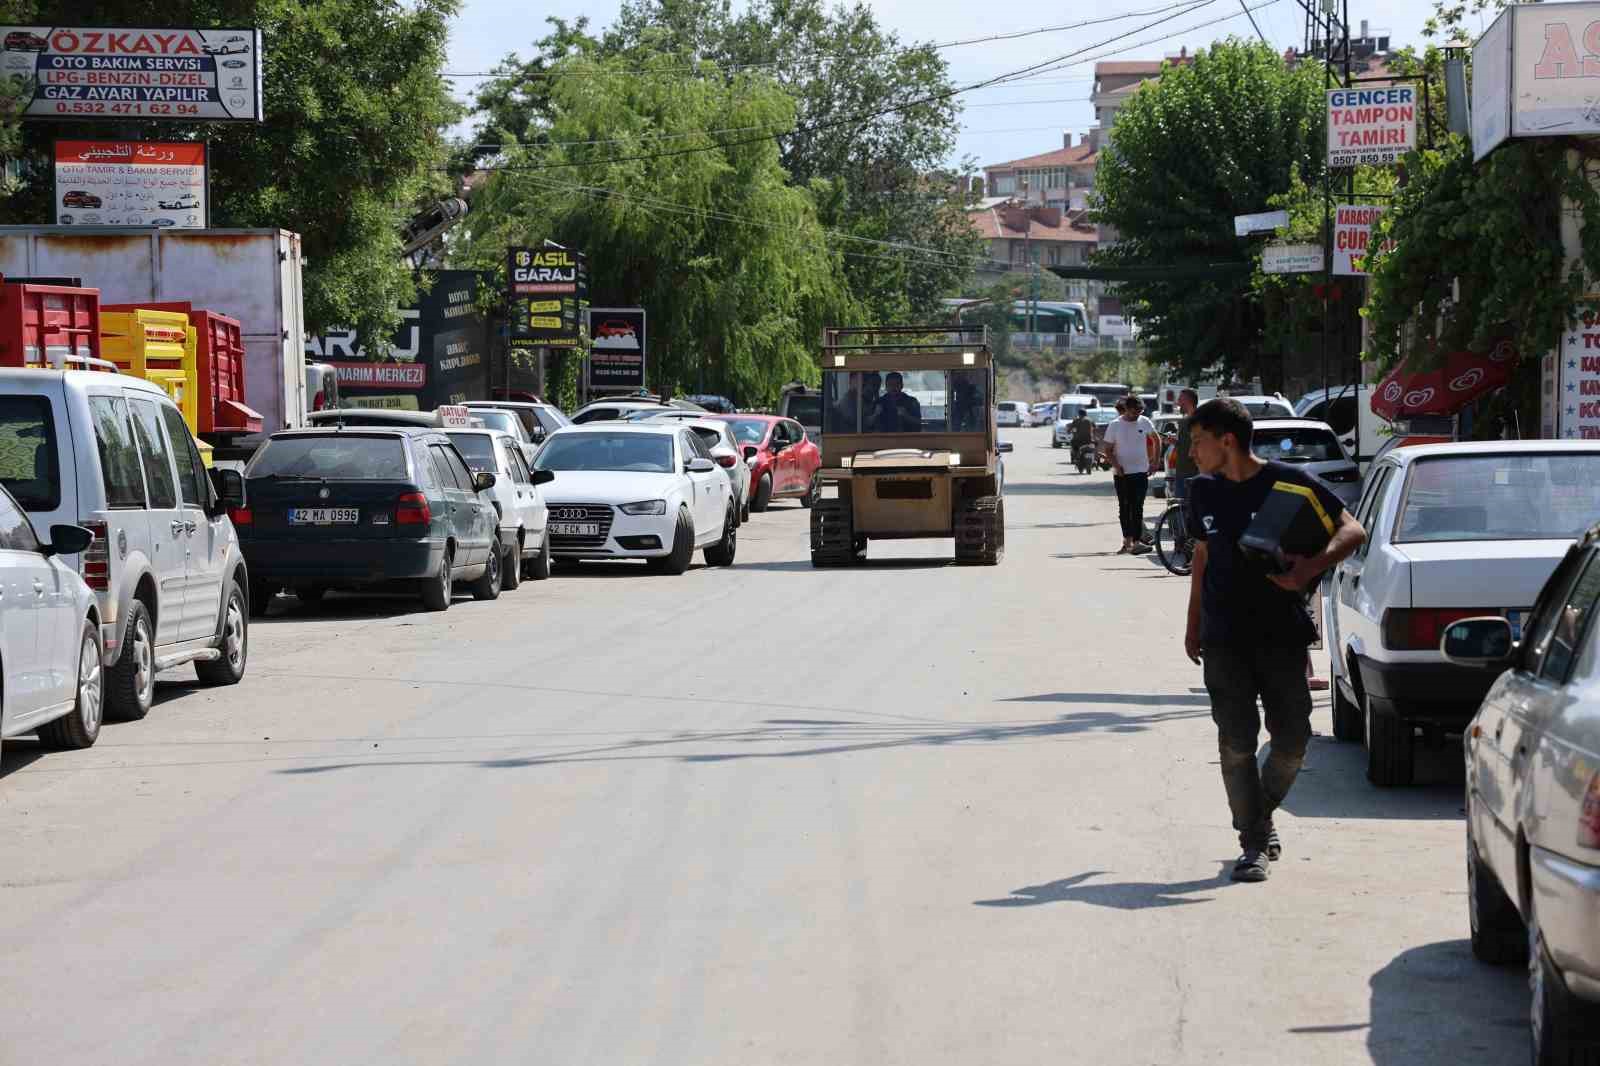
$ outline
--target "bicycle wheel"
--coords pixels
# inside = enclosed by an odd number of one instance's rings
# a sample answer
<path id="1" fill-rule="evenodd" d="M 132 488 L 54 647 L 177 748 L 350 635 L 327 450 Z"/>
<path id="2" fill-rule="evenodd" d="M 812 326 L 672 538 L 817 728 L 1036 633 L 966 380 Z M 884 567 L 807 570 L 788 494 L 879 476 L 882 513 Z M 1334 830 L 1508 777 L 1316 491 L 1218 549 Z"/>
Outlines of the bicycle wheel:
<path id="1" fill-rule="evenodd" d="M 1158 520 L 1155 532 L 1156 553 L 1163 565 L 1174 575 L 1185 576 L 1191 574 L 1193 551 L 1193 541 L 1188 535 L 1181 506 L 1171 506 L 1166 509 Z"/>

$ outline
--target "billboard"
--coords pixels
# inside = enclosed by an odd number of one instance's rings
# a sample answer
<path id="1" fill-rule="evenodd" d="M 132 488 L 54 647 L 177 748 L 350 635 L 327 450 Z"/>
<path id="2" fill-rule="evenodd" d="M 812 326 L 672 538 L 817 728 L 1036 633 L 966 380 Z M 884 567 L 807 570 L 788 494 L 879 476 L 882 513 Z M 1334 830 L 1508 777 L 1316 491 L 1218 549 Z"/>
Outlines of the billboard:
<path id="1" fill-rule="evenodd" d="M 92 141 L 57 140 L 53 150 L 54 202 L 57 224 L 204 229 L 207 224 L 207 148 L 203 142 Z"/>
<path id="2" fill-rule="evenodd" d="M 1286 274 L 1320 272 L 1324 269 L 1324 250 L 1321 244 L 1269 244 L 1262 251 L 1262 271 L 1271 274 Z"/>
<path id="3" fill-rule="evenodd" d="M 643 308 L 590 308 L 589 313 L 591 348 L 588 362 L 587 381 L 588 389 L 637 389 L 645 387 L 645 366 L 647 346 L 646 314 Z"/>
<path id="4" fill-rule="evenodd" d="M 1471 104 L 1469 122 L 1475 162 L 1482 159 L 1495 147 L 1509 137 L 1511 40 L 1510 31 L 1513 14 L 1506 10 L 1495 20 L 1474 45 L 1471 55 Z"/>
<path id="5" fill-rule="evenodd" d="M 513 248 L 508 250 L 507 273 L 508 341 L 512 348 L 547 347 L 576 347 L 584 309 L 588 306 L 587 259 L 582 253 L 557 246 Z"/>
<path id="6" fill-rule="evenodd" d="M 1525 4 L 1508 6 L 1474 45 L 1471 125 L 1474 157 L 1479 160 L 1508 138 L 1589 135 L 1600 133 L 1600 109 L 1593 104 L 1600 96 L 1600 2 Z"/>
<path id="7" fill-rule="evenodd" d="M 23 79 L 32 89 L 21 115 L 25 118 L 82 119 L 116 122 L 139 120 L 220 121 L 262 121 L 261 40 L 259 29 L 105 28 L 29 26 L 0 26 L 0 75 Z"/>
<path id="8" fill-rule="evenodd" d="M 1373 228 L 1385 210 L 1382 206 L 1368 205 L 1340 204 L 1335 207 L 1334 228 L 1333 275 L 1364 276 L 1370 273 L 1366 263 Z M 1388 251 L 1394 247 L 1391 240 L 1381 250 Z"/>
<path id="9" fill-rule="evenodd" d="M 1344 168 L 1362 165 L 1390 165 L 1417 146 L 1417 118 L 1416 89 L 1408 84 L 1384 87 L 1327 90 L 1327 163 L 1330 168 Z"/>
<path id="10" fill-rule="evenodd" d="M 415 307 L 402 309 L 402 323 L 391 339 L 388 353 L 380 358 L 356 331 L 337 330 L 306 340 L 306 359 L 334 365 L 344 406 L 371 406 L 430 411 L 440 405 L 489 397 L 489 326 L 476 304 L 479 288 L 492 284 L 491 273 L 461 270 L 433 271 L 434 284 Z"/>

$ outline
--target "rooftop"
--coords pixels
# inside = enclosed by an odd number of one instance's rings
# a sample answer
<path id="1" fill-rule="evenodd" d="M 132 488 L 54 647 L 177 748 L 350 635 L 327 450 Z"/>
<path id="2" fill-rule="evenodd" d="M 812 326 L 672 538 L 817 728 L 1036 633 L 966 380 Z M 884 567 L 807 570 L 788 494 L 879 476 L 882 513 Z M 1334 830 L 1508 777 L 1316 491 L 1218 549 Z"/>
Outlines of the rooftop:
<path id="1" fill-rule="evenodd" d="M 983 169 L 991 171 L 998 170 L 1090 164 L 1096 161 L 1097 154 L 1090 144 L 1085 143 L 1068 148 L 1063 148 L 1045 153 L 987 166 Z"/>
<path id="2" fill-rule="evenodd" d="M 1095 244 L 1099 240 L 1097 227 L 1086 221 L 1083 212 L 1063 212 L 1053 209 L 1024 210 L 1020 204 L 1015 204 L 1008 209 L 1000 207 L 971 210 L 967 213 L 980 237 L 985 240 L 1026 237 L 1032 240 Z"/>

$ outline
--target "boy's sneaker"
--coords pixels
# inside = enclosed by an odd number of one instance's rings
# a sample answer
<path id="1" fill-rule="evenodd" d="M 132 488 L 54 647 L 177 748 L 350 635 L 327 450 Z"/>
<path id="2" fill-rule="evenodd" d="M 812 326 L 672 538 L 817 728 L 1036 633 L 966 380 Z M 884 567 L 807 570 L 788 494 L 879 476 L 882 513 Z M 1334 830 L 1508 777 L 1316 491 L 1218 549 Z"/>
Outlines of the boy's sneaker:
<path id="1" fill-rule="evenodd" d="M 1268 859 L 1264 851 L 1246 850 L 1235 863 L 1231 875 L 1232 881 L 1247 882 L 1264 882 L 1268 877 L 1270 872 Z"/>
<path id="2" fill-rule="evenodd" d="M 1269 860 L 1274 862 L 1279 861 L 1282 855 L 1282 845 L 1275 827 L 1269 827 L 1265 852 Z"/>

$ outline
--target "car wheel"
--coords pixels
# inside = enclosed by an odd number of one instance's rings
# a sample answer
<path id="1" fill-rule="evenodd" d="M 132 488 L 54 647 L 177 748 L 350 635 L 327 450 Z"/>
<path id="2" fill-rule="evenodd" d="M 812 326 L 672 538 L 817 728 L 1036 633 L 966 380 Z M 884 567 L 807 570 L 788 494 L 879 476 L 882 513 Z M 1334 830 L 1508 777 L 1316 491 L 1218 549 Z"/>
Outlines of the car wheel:
<path id="1" fill-rule="evenodd" d="M 684 573 L 689 568 L 694 548 L 694 530 L 693 521 L 687 509 L 680 509 L 677 517 L 671 553 L 667 556 L 654 558 L 649 561 L 651 568 L 658 572 L 676 576 Z"/>
<path id="2" fill-rule="evenodd" d="M 770 474 L 763 474 L 759 481 L 750 509 L 757 513 L 764 512 L 769 504 L 772 491 L 772 480 Z"/>
<path id="3" fill-rule="evenodd" d="M 155 674 L 153 632 L 148 610 L 142 601 L 134 600 L 130 609 L 120 659 L 108 672 L 106 715 L 110 720 L 133 721 L 143 719 L 151 709 Z"/>
<path id="4" fill-rule="evenodd" d="M 236 582 L 230 582 L 228 596 L 223 615 L 219 646 L 220 655 L 217 659 L 196 662 L 196 672 L 200 681 L 208 685 L 230 685 L 238 683 L 244 677 L 248 651 L 248 629 L 244 593 Z"/>
<path id="5" fill-rule="evenodd" d="M 80 660 L 78 665 L 76 700 L 72 712 L 38 729 L 39 741 L 52 748 L 72 750 L 92 747 L 98 736 L 102 718 L 104 693 L 100 638 L 98 626 L 86 619 L 80 638 Z"/>
<path id="6" fill-rule="evenodd" d="M 1340 688 L 1338 677 L 1330 677 L 1333 697 L 1331 711 L 1333 736 L 1340 741 L 1360 742 L 1364 735 L 1363 713 L 1360 706 L 1346 698 Z"/>
<path id="7" fill-rule="evenodd" d="M 528 577 L 532 580 L 545 580 L 550 576 L 552 569 L 552 562 L 548 531 L 541 543 L 540 554 L 527 563 Z"/>
<path id="8" fill-rule="evenodd" d="M 1528 934 L 1520 915 L 1491 868 L 1483 860 L 1476 843 L 1470 813 L 1466 822 L 1466 855 L 1470 937 L 1473 954 L 1483 962 L 1500 965 L 1521 961 L 1528 949 Z"/>
<path id="9" fill-rule="evenodd" d="M 1593 1010 L 1575 1000 L 1550 957 L 1542 935 L 1535 901 L 1529 899 L 1527 920 L 1527 958 L 1530 992 L 1530 1030 L 1533 1066 L 1597 1066 L 1600 1062 L 1600 1021 L 1596 1020 Z"/>
<path id="10" fill-rule="evenodd" d="M 504 591 L 510 591 L 515 589 L 520 585 L 522 577 L 522 563 L 521 558 L 523 541 L 520 534 L 516 542 L 504 552 L 501 562 L 502 587 Z"/>
<path id="11" fill-rule="evenodd" d="M 820 478 L 816 475 L 814 475 L 804 496 L 802 496 L 800 501 L 803 508 L 811 508 L 820 497 L 821 493 L 820 484 Z"/>
<path id="12" fill-rule="evenodd" d="M 1061 447 L 1061 443 L 1053 438 L 1050 446 L 1054 449 L 1058 449 Z"/>
<path id="13" fill-rule="evenodd" d="M 453 594 L 453 553 L 448 547 L 443 554 L 439 571 L 433 576 L 423 580 L 421 590 L 422 602 L 428 611 L 443 611 L 449 608 Z"/>
<path id="14" fill-rule="evenodd" d="M 704 558 L 708 566 L 731 566 L 735 560 L 737 545 L 737 531 L 736 510 L 730 505 L 725 520 L 722 538 L 715 544 L 705 549 Z"/>
<path id="15" fill-rule="evenodd" d="M 1363 692 L 1362 699 L 1365 711 L 1365 738 L 1368 755 L 1367 777 L 1372 784 L 1383 787 L 1412 785 L 1414 769 L 1413 758 L 1414 734 L 1411 724 L 1395 714 L 1374 711 L 1372 698 Z"/>
<path id="16" fill-rule="evenodd" d="M 498 598 L 501 592 L 502 558 L 499 550 L 491 550 L 488 554 L 483 573 L 471 583 L 470 589 L 474 599 L 481 601 L 492 601 Z"/>
<path id="17" fill-rule="evenodd" d="M 249 588 L 249 606 L 251 616 L 256 618 L 265 617 L 276 591 L 273 586 L 263 581 L 251 580 Z"/>

